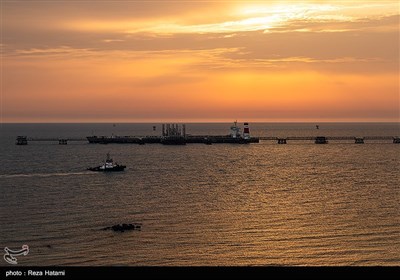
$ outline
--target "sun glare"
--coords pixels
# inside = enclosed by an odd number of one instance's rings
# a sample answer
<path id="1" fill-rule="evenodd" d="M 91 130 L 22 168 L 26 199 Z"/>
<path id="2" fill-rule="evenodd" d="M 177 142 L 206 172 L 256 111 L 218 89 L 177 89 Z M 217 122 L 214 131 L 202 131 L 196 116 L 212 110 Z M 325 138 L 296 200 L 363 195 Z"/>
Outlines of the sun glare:
<path id="1" fill-rule="evenodd" d="M 285 15 L 298 14 L 303 14 L 321 12 L 329 12 L 338 10 L 338 7 L 332 5 L 324 4 L 282 4 L 280 5 L 268 5 L 270 6 L 262 5 L 255 5 L 240 7 L 237 9 L 237 13 L 242 15 L 249 16 L 254 15 L 277 14 Z"/>

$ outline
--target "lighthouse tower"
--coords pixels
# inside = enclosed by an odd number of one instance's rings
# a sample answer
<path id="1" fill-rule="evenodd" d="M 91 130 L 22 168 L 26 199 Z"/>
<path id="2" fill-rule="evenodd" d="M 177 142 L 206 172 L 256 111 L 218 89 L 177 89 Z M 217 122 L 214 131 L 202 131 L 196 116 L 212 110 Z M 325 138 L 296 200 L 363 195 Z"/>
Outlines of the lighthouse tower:
<path id="1" fill-rule="evenodd" d="M 245 139 L 250 139 L 249 125 L 246 121 L 244 124 L 243 137 Z"/>

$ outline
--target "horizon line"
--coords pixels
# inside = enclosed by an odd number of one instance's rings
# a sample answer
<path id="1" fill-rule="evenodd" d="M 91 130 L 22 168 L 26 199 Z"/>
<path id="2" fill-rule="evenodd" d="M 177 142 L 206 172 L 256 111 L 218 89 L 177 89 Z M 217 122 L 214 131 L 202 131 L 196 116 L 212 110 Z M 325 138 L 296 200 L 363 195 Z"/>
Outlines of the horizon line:
<path id="1" fill-rule="evenodd" d="M 88 121 L 78 122 L 66 122 L 62 121 L 60 122 L 0 122 L 0 125 L 5 124 L 160 124 L 173 123 L 186 124 L 190 123 L 195 124 L 204 124 L 208 123 L 212 124 L 227 123 L 232 123 L 236 121 L 186 121 L 188 122 L 180 121 L 144 121 L 140 122 L 134 121 L 123 121 L 109 122 L 111 121 L 102 122 L 96 121 L 92 122 Z M 396 123 L 400 124 L 400 120 L 398 121 L 318 121 L 260 121 L 239 121 L 235 120 L 239 123 L 245 122 L 252 123 L 311 123 L 315 124 L 324 123 L 391 123 L 395 124 Z"/>

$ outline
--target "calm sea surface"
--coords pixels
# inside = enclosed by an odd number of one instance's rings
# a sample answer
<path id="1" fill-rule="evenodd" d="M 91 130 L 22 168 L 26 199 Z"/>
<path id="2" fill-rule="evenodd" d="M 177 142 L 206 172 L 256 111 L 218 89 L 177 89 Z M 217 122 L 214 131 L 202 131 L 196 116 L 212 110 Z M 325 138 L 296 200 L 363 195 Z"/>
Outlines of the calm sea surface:
<path id="1" fill-rule="evenodd" d="M 26 146 L 14 145 L 17 134 L 32 137 L 82 137 L 94 135 L 160 135 L 161 124 L 39 124 L 1 124 L 0 129 L 0 248 L 19 249 L 24 243 L 30 247 L 29 255 L 17 257 L 19 265 L 155 265 L 159 266 L 178 265 L 319 265 L 400 265 L 400 144 L 394 144 L 389 141 L 368 141 L 360 145 L 349 142 L 332 141 L 326 145 L 315 145 L 311 141 L 297 142 L 293 141 L 284 146 L 268 141 L 247 145 L 223 144 L 191 144 L 179 146 L 120 144 L 98 145 L 85 142 L 70 142 L 66 145 L 60 145 L 56 142 L 31 142 Z M 392 123 L 364 124 L 346 124 L 322 123 L 318 131 L 313 124 L 250 123 L 252 136 L 400 136 L 400 125 Z M 124 172 L 105 174 L 86 171 L 86 167 L 99 165 L 109 151 L 116 161 L 128 166 Z M 191 134 L 228 134 L 230 124 L 187 124 L 187 132 Z M 117 223 L 142 223 L 142 231 L 114 232 L 100 229 Z M 8 264 L 1 258 L 1 265 Z"/>

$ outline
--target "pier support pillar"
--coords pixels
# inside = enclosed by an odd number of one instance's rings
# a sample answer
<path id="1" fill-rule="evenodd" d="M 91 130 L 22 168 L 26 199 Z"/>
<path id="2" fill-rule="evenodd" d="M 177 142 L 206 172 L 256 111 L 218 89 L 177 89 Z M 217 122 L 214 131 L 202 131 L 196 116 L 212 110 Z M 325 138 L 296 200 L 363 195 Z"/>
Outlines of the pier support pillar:
<path id="1" fill-rule="evenodd" d="M 16 141 L 16 145 L 26 145 L 28 144 L 27 137 L 28 136 L 17 136 Z"/>
<path id="2" fill-rule="evenodd" d="M 67 145 L 67 139 L 59 139 L 59 144 L 62 145 Z"/>
<path id="3" fill-rule="evenodd" d="M 355 144 L 364 144 L 364 138 L 357 138 L 356 136 L 355 140 Z"/>
<path id="4" fill-rule="evenodd" d="M 278 144 L 287 144 L 287 139 L 282 138 L 278 138 Z"/>
<path id="5" fill-rule="evenodd" d="M 396 144 L 400 144 L 400 137 L 394 137 L 393 139 L 393 143 Z"/>
<path id="6" fill-rule="evenodd" d="M 315 138 L 315 144 L 326 144 L 328 143 L 327 138 L 322 136 L 319 136 Z"/>

